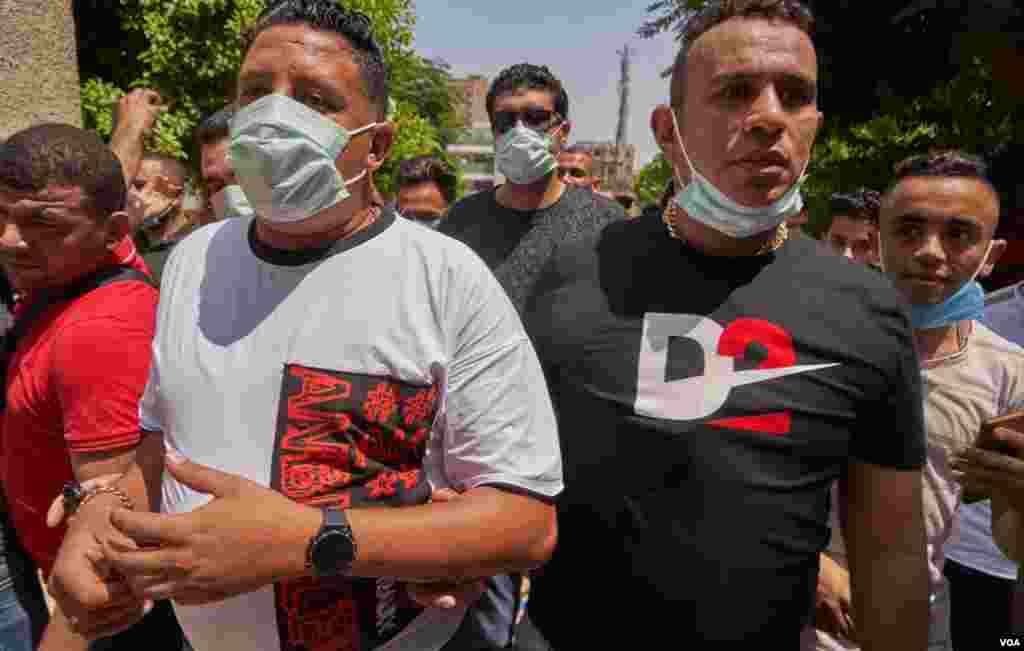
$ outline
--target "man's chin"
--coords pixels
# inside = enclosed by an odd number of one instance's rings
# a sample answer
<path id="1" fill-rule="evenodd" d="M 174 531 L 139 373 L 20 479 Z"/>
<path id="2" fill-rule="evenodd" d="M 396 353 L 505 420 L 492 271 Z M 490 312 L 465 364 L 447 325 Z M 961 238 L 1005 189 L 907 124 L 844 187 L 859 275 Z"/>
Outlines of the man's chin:
<path id="1" fill-rule="evenodd" d="M 932 288 L 912 287 L 906 286 L 900 287 L 901 291 L 907 299 L 910 304 L 920 306 L 931 306 L 940 304 L 947 298 L 945 290 Z"/>
<path id="2" fill-rule="evenodd" d="M 751 208 L 765 208 L 782 198 L 791 186 L 787 183 L 781 182 L 777 176 L 770 179 L 749 179 L 743 185 L 732 192 L 724 191 L 727 196 L 743 206 Z"/>

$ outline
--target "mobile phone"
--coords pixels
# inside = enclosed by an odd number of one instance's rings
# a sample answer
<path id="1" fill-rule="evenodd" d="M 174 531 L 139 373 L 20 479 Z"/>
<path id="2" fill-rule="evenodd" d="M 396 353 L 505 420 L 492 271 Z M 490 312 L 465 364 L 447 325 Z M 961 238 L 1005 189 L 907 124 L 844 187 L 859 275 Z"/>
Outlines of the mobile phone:
<path id="1" fill-rule="evenodd" d="M 995 429 L 1004 428 L 1024 432 L 1024 410 L 1019 410 L 985 421 L 982 425 L 981 430 L 975 444 L 979 448 L 995 452 L 1012 455 L 1014 452 L 1011 446 L 995 437 Z"/>
<path id="2" fill-rule="evenodd" d="M 1014 451 L 1011 446 L 995 437 L 995 429 L 1004 428 L 1024 432 L 1024 410 L 1013 412 L 984 421 L 975 443 L 978 448 L 1002 454 L 1013 455 Z M 961 501 L 968 504 L 988 499 L 990 496 L 977 494 L 964 490 Z"/>

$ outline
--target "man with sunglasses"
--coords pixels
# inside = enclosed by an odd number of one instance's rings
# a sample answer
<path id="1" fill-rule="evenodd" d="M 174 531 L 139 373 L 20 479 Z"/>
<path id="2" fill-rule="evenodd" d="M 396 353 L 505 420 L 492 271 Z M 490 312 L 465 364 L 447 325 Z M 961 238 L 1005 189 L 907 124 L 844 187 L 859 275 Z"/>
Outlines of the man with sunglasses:
<path id="1" fill-rule="evenodd" d="M 508 181 L 493 190 L 472 195 L 454 205 L 440 230 L 466 243 L 477 252 L 492 269 L 517 308 L 522 311 L 525 307 L 538 273 L 559 245 L 596 232 L 605 224 L 624 218 L 621 208 L 576 183 L 567 183 L 559 171 L 558 158 L 571 129 L 568 96 L 561 83 L 547 67 L 524 63 L 503 70 L 490 86 L 486 102 L 496 143 L 496 160 L 498 171 Z"/>
<path id="2" fill-rule="evenodd" d="M 489 88 L 486 103 L 496 143 L 497 170 L 508 180 L 494 190 L 468 196 L 453 206 L 438 230 L 459 239 L 475 250 L 493 271 L 520 313 L 526 309 L 536 278 L 559 245 L 598 233 L 605 224 L 625 218 L 619 207 L 586 187 L 568 181 L 559 168 L 560 151 L 570 131 L 568 96 L 561 83 L 546 67 L 523 63 L 502 71 Z M 471 639 L 481 636 L 501 645 L 514 644 L 519 650 L 546 648 L 547 644 L 524 616 L 529 590 L 527 580 L 518 577 L 502 576 L 489 579 L 484 597 L 473 606 L 458 635 Z"/>

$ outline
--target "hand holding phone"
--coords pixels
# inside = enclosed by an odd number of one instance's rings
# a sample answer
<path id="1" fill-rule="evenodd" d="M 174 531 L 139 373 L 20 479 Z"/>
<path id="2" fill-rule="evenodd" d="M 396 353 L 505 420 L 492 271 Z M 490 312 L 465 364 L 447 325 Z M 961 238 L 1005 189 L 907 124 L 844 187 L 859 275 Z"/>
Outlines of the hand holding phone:
<path id="1" fill-rule="evenodd" d="M 1016 457 L 1016 448 L 1001 438 L 996 433 L 998 429 L 1007 429 L 1024 433 L 1024 410 L 1013 412 L 988 420 L 983 423 L 974 447 L 991 452 Z M 968 504 L 988 499 L 988 495 L 973 492 L 965 489 L 962 496 L 963 502 Z"/>

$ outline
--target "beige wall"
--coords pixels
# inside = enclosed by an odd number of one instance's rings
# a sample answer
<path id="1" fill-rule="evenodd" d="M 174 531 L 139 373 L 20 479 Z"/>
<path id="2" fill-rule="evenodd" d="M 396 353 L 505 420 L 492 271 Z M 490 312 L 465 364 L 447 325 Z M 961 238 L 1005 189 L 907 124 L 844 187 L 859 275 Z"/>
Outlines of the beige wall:
<path id="1" fill-rule="evenodd" d="M 80 94 L 72 0 L 0 0 L 0 141 L 19 130 L 40 122 L 54 121 L 81 126 Z"/>

